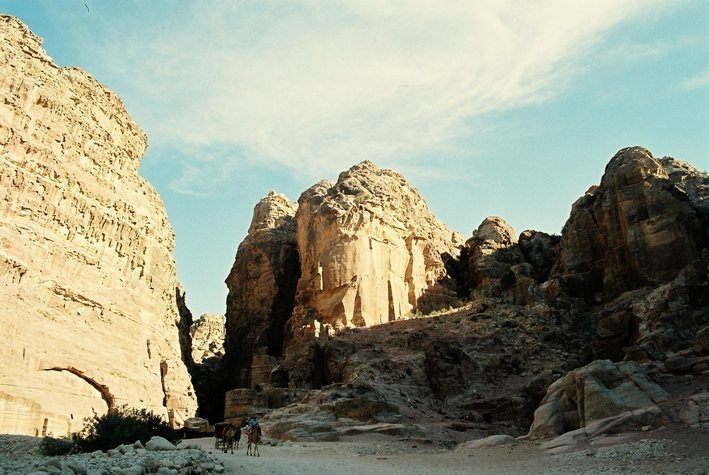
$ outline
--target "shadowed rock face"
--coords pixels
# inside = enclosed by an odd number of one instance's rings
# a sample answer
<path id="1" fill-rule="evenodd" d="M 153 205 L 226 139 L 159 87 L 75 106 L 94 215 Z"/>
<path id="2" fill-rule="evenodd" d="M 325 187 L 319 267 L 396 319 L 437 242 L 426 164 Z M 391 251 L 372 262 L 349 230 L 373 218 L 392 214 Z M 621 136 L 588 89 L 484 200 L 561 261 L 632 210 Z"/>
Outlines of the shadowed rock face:
<path id="1" fill-rule="evenodd" d="M 467 240 L 461 253 L 459 266 L 463 286 L 470 291 L 471 300 L 490 298 L 521 305 L 546 301 L 540 286 L 548 278 L 551 267 L 558 257 L 558 249 L 559 237 L 540 232 L 529 230 L 523 232 L 518 242 L 513 228 L 502 218 L 494 216 L 484 219 L 471 238 Z"/>
<path id="2" fill-rule="evenodd" d="M 145 133 L 132 121 L 118 97 L 80 69 L 57 67 L 41 48 L 41 41 L 14 17 L 0 16 L 0 280 L 0 333 L 4 338 L 0 350 L 0 432 L 64 435 L 82 428 L 83 418 L 120 404 L 149 409 L 178 423 L 197 411 L 192 385 L 182 358 L 178 330 L 182 318 L 176 304 L 179 292 L 173 256 L 174 238 L 163 204 L 153 188 L 136 173 L 147 144 Z"/>
<path id="3" fill-rule="evenodd" d="M 552 273 L 552 277 L 561 279 L 571 296 L 580 296 L 590 302 L 608 301 L 627 291 L 668 281 L 690 262 L 701 256 L 701 250 L 709 245 L 708 227 L 709 209 L 706 198 L 709 187 L 707 176 L 688 164 L 669 158 L 657 160 L 646 150 L 640 147 L 622 149 L 610 161 L 599 186 L 593 187 L 573 205 L 570 217 L 563 229 L 561 241 L 561 257 Z"/>
<path id="4" fill-rule="evenodd" d="M 255 206 L 253 218 L 247 236 L 238 248 L 234 264 L 226 281 L 229 290 L 226 311 L 225 366 L 227 370 L 227 383 L 229 387 L 249 387 L 252 358 L 255 353 L 264 353 L 276 356 L 282 356 L 284 327 L 292 312 L 296 286 L 300 273 L 300 262 L 295 240 L 295 215 L 297 206 L 282 195 L 272 192 Z"/>
<path id="5" fill-rule="evenodd" d="M 225 320 L 223 315 L 211 314 L 204 314 L 190 326 L 189 333 L 191 344 L 191 353 L 189 358 L 192 362 L 190 370 L 199 405 L 199 416 L 213 423 L 223 420 L 224 406 L 224 394 L 225 390 L 223 364 L 225 327 Z"/>

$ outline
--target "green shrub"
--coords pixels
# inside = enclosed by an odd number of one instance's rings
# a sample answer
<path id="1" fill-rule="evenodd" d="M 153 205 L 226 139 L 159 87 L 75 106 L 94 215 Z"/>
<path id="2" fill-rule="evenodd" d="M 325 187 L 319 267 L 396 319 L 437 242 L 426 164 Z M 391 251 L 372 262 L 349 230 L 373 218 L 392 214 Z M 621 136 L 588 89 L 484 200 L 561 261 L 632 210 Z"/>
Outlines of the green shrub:
<path id="1" fill-rule="evenodd" d="M 144 444 L 153 436 L 160 436 L 174 443 L 180 438 L 178 432 L 170 427 L 161 417 L 145 409 L 136 409 L 123 406 L 110 411 L 106 414 L 99 416 L 94 413 L 93 417 L 85 419 L 85 425 L 81 433 L 73 435 L 74 441 L 79 450 L 85 452 L 90 452 L 98 450 L 105 451 L 113 449 L 122 444 L 132 444 L 139 440 Z"/>
<path id="2" fill-rule="evenodd" d="M 66 455 L 75 452 L 77 448 L 73 440 L 65 437 L 59 438 L 55 438 L 51 436 L 45 436 L 39 445 L 39 450 L 42 455 L 55 456 Z"/>

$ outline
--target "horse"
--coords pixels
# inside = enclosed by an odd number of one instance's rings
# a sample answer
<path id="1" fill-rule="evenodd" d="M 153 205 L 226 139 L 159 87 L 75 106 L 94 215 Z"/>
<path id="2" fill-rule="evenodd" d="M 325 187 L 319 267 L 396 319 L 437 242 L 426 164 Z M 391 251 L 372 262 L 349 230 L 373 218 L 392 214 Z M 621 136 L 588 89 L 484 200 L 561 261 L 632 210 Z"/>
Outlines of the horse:
<path id="1" fill-rule="evenodd" d="M 223 452 L 226 453 L 230 448 L 232 455 L 234 452 L 234 446 L 235 444 L 238 451 L 239 442 L 241 437 L 241 429 L 231 424 L 229 424 L 224 432 L 222 445 L 223 447 Z"/>
<path id="2" fill-rule="evenodd" d="M 246 455 L 258 456 L 260 457 L 258 446 L 261 441 L 261 433 L 260 428 L 248 426 L 241 430 L 246 430 L 247 440 L 248 442 Z"/>

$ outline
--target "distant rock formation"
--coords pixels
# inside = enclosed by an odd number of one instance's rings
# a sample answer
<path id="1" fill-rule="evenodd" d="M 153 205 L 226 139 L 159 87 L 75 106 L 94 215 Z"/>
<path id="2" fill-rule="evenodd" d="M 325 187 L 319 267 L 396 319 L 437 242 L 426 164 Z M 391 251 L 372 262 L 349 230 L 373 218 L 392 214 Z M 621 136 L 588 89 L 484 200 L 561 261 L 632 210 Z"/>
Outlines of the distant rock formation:
<path id="1" fill-rule="evenodd" d="M 502 218 L 493 216 L 485 219 L 466 243 L 460 257 L 461 274 L 463 286 L 471 291 L 469 297 L 474 300 L 488 298 L 500 299 L 505 302 L 522 305 L 545 300 L 541 287 L 558 255 L 558 247 L 559 237 L 540 232 L 528 230 L 522 233 L 518 242 L 513 228 Z"/>
<path id="2" fill-rule="evenodd" d="M 255 354 L 269 354 L 277 357 L 282 355 L 284 340 L 284 327 L 292 312 L 296 286 L 300 275 L 300 261 L 295 240 L 295 214 L 297 206 L 282 195 L 272 192 L 254 207 L 254 214 L 247 236 L 239 246 L 234 263 L 226 282 L 229 292 L 227 298 L 225 351 L 228 356 L 225 360 L 228 384 L 232 387 L 249 387 L 252 359 Z"/>
<path id="3" fill-rule="evenodd" d="M 706 175 L 687 163 L 669 158 L 655 159 L 650 152 L 640 146 L 621 149 L 609 162 L 599 186 L 593 186 L 573 205 L 570 217 L 562 230 L 560 259 L 552 272 L 552 280 L 560 279 L 569 295 L 597 303 L 611 300 L 624 292 L 646 286 L 655 286 L 672 279 L 688 264 L 701 256 L 701 249 L 709 247 L 709 184 Z"/>
<path id="4" fill-rule="evenodd" d="M 268 365 L 264 355 L 284 358 L 283 368 L 274 362 L 269 369 L 282 377 L 278 384 L 291 384 L 297 387 L 318 385 L 315 340 L 346 328 L 372 326 L 459 304 L 458 282 L 449 275 L 447 266 L 456 260 L 463 238 L 449 231 L 430 211 L 420 195 L 398 174 L 365 161 L 342 173 L 335 184 L 321 181 L 303 193 L 296 206 L 280 195 L 272 193 L 255 207 L 253 220 L 248 235 L 239 247 L 234 265 L 226 282 L 230 290 L 227 305 L 227 369 L 233 386 L 248 387 L 252 382 L 250 367 L 254 355 L 258 355 L 258 365 Z"/>
<path id="5" fill-rule="evenodd" d="M 225 383 L 223 365 L 225 330 L 225 316 L 217 314 L 204 314 L 191 325 L 189 332 L 191 343 L 191 356 L 192 364 L 190 370 L 199 405 L 198 415 L 213 423 L 223 420 Z"/>
<path id="6" fill-rule="evenodd" d="M 699 427 L 707 427 L 706 375 L 709 361 L 709 177 L 688 164 L 668 157 L 657 159 L 639 146 L 621 150 L 610 162 L 600 183 L 575 203 L 560 237 L 527 229 L 516 238 L 514 229 L 500 217 L 487 217 L 463 246 L 431 215 L 402 177 L 365 161 L 340 175 L 337 183 L 319 182 L 300 196 L 294 227 L 270 242 L 297 244 L 301 274 L 294 295 L 291 319 L 286 323 L 282 355 L 253 350 L 242 358 L 243 372 L 251 372 L 251 389 L 229 390 L 228 414 L 263 413 L 266 433 L 292 440 L 331 440 L 351 419 L 412 435 L 424 417 L 451 419 L 450 432 L 499 430 L 520 434 L 532 427 L 530 437 L 554 437 L 549 446 L 551 451 L 613 431 L 654 428 L 678 420 Z M 459 310 L 430 318 L 406 320 L 416 311 L 423 315 L 459 299 L 467 301 Z M 338 420 L 336 405 L 364 408 Z M 270 308 L 274 300 L 266 298 L 261 305 Z M 307 391 L 297 405 L 298 391 Z M 278 374 L 278 385 L 267 378 Z"/>
<path id="7" fill-rule="evenodd" d="M 195 414 L 196 402 L 189 376 L 181 356 L 176 271 L 173 257 L 174 237 L 163 204 L 153 188 L 136 173 L 147 144 L 145 133 L 131 120 L 119 98 L 81 69 L 59 68 L 41 48 L 41 40 L 15 18 L 0 15 L 0 203 L 0 301 L 0 333 L 4 338 L 0 350 L 0 432 L 61 436 L 80 429 L 84 418 L 120 405 L 149 409 L 177 423 Z"/>
<path id="8" fill-rule="evenodd" d="M 192 358 L 195 363 L 202 363 L 211 358 L 216 357 L 222 357 L 224 353 L 225 323 L 225 316 L 217 314 L 204 314 L 191 325 L 190 332 L 192 343 Z"/>

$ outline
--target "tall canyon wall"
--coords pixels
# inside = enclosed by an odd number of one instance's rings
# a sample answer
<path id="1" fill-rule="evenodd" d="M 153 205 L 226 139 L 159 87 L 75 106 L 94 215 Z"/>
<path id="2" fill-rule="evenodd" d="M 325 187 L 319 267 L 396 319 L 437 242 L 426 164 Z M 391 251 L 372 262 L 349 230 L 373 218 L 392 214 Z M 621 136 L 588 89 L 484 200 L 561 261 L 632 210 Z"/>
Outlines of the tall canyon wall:
<path id="1" fill-rule="evenodd" d="M 131 120 L 119 98 L 81 69 L 58 67 L 41 47 L 41 40 L 14 17 L 0 17 L 0 280 L 0 334 L 4 338 L 0 350 L 0 432 L 63 435 L 82 428 L 82 418 L 122 405 L 148 409 L 170 418 L 176 424 L 195 413 L 196 403 L 190 378 L 181 357 L 176 269 L 172 253 L 175 240 L 162 202 L 152 187 L 136 173 L 147 145 L 146 134 Z"/>

